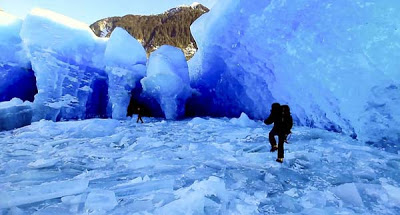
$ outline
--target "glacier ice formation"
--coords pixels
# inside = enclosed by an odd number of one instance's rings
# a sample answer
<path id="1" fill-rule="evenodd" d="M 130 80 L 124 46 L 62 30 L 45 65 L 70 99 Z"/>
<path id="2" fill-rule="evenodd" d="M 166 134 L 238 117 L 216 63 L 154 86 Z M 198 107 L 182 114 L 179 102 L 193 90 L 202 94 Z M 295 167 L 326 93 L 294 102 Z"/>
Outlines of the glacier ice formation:
<path id="1" fill-rule="evenodd" d="M 41 9 L 34 9 L 24 20 L 20 34 L 25 45 L 36 77 L 38 92 L 33 103 L 34 113 L 33 120 L 47 119 L 55 121 L 61 119 L 81 119 L 86 117 L 86 115 L 105 115 L 106 108 L 98 107 L 94 109 L 96 113 L 86 113 L 88 103 L 97 105 L 105 102 L 97 101 L 88 102 L 89 98 L 96 98 L 95 94 L 100 94 L 105 95 L 104 89 L 101 89 L 101 81 L 107 81 L 107 77 L 103 69 L 103 55 L 106 45 L 106 41 L 96 37 L 87 25 L 59 14 L 49 11 Z M 100 90 L 93 87 L 98 85 Z"/>
<path id="2" fill-rule="evenodd" d="M 127 110 L 131 97 L 131 91 L 135 88 L 138 83 L 146 74 L 146 64 L 147 60 L 146 53 L 142 45 L 127 32 L 123 29 L 118 27 L 113 31 L 107 44 L 104 57 L 106 65 L 106 70 L 109 80 L 109 89 L 108 91 L 112 108 L 112 118 L 117 119 L 122 119 L 126 118 Z"/>
<path id="3" fill-rule="evenodd" d="M 152 54 L 148 62 L 140 44 L 126 32 L 117 28 L 109 40 L 96 37 L 87 25 L 56 13 L 41 9 L 34 9 L 23 21 L 0 11 L 0 101 L 8 101 L 14 97 L 33 102 L 33 122 L 41 119 L 62 120 L 107 117 L 123 119 L 129 102 L 149 107 L 155 117 L 161 109 L 166 118 L 173 119 L 185 116 L 220 116 L 237 117 L 243 112 L 253 119 L 261 119 L 267 116 L 271 102 L 288 103 L 291 107 L 294 119 L 298 124 L 344 133 L 375 144 L 385 145 L 400 142 L 400 115 L 399 111 L 400 75 L 399 69 L 400 41 L 399 18 L 400 5 L 395 5 L 389 0 L 363 2 L 325 1 L 310 0 L 306 2 L 224 0 L 217 2 L 210 12 L 200 17 L 192 26 L 192 32 L 200 49 L 189 62 L 189 68 L 177 49 L 165 45 Z"/>
<path id="4" fill-rule="evenodd" d="M 19 35 L 23 21 L 20 19 L 4 12 L 0 11 L 0 101 L 8 101 L 15 97 L 25 101 L 28 100 L 32 102 L 37 91 L 35 77 L 31 68 L 30 62 L 27 56 L 26 56 L 22 41 Z"/>
<path id="5" fill-rule="evenodd" d="M 400 91 L 400 4 L 395 4 L 390 0 L 375 0 L 366 2 L 329 0 L 325 1 L 288 1 L 226 0 L 217 2 L 210 12 L 197 19 L 191 28 L 199 50 L 189 62 L 191 86 L 201 93 L 189 100 L 191 111 L 194 115 L 237 116 L 243 111 L 253 118 L 263 118 L 268 115 L 270 104 L 276 101 L 289 104 L 295 119 L 298 124 L 346 133 L 360 139 L 378 142 L 400 142 L 400 117 L 398 109 L 400 102 L 398 98 Z"/>
<path id="6" fill-rule="evenodd" d="M 149 59 L 146 77 L 141 80 L 144 94 L 156 99 L 156 100 L 160 105 L 165 115 L 166 119 L 175 119 L 184 116 L 186 100 L 192 93 L 189 77 L 188 66 L 184 54 L 180 49 L 168 45 L 164 45 L 152 53 Z"/>

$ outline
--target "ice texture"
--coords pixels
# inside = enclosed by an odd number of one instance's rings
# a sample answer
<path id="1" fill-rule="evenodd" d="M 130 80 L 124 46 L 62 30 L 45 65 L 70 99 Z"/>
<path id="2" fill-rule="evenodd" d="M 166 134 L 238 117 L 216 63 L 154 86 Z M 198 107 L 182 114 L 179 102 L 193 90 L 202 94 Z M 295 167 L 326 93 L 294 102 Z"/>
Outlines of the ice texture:
<path id="1" fill-rule="evenodd" d="M 339 186 L 332 189 L 332 192 L 342 200 L 345 204 L 349 204 L 358 207 L 362 207 L 363 205 L 362 199 L 359 193 L 355 184 L 353 183 L 346 183 L 348 184 L 343 184 Z"/>
<path id="2" fill-rule="evenodd" d="M 29 58 L 36 77 L 36 83 L 38 91 L 33 104 L 34 112 L 33 120 L 48 119 L 54 120 L 65 119 L 81 119 L 87 116 L 106 116 L 107 107 L 107 87 L 104 88 L 108 81 L 107 75 L 103 70 L 104 66 L 103 61 L 104 51 L 106 47 L 106 40 L 97 38 L 87 25 L 59 14 L 43 9 L 33 9 L 26 17 L 22 25 L 20 35 L 27 49 Z M 91 107 L 96 105 L 96 109 Z"/>
<path id="3" fill-rule="evenodd" d="M 189 62 L 191 86 L 200 92 L 188 102 L 196 115 L 237 116 L 242 112 L 248 113 L 251 118 L 261 119 L 268 116 L 270 107 L 273 102 L 286 103 L 290 105 L 295 121 L 299 124 L 345 133 L 363 140 L 372 140 L 373 142 L 396 143 L 400 142 L 400 117 L 398 109 L 400 102 L 398 98 L 400 91 L 400 60 L 400 4 L 396 4 L 391 0 L 374 0 L 366 2 L 329 0 L 293 1 L 223 0 L 216 3 L 210 12 L 202 16 L 192 24 L 191 29 L 199 49 L 195 55 Z"/>
<path id="4" fill-rule="evenodd" d="M 109 96 L 112 109 L 112 118 L 117 119 L 122 119 L 126 118 L 128 106 L 131 98 L 131 92 L 139 82 L 146 74 L 146 66 L 147 60 L 146 53 L 142 45 L 127 32 L 123 29 L 118 27 L 112 33 L 106 47 L 105 54 L 106 69 L 109 80 Z"/>
<path id="5" fill-rule="evenodd" d="M 111 210 L 118 204 L 116 199 L 115 194 L 113 191 L 103 190 L 94 190 L 96 191 L 91 191 L 88 195 L 85 204 L 85 208 L 88 210 L 93 211 L 97 213 L 103 213 Z"/>
<path id="6" fill-rule="evenodd" d="M 36 82 L 33 71 L 31 69 L 30 62 L 23 46 L 22 40 L 19 34 L 22 26 L 22 20 L 4 12 L 0 11 L 0 101 L 8 101 L 15 97 L 25 100 L 33 101 L 33 97 L 37 93 Z"/>
<path id="7" fill-rule="evenodd" d="M 202 214 L 206 211 L 211 209 L 222 213 L 226 212 L 226 208 L 223 206 L 227 203 L 229 193 L 226 189 L 225 184 L 223 180 L 215 176 L 211 176 L 203 181 L 196 181 L 191 185 L 187 187 L 178 190 L 174 192 L 177 200 L 171 202 L 165 205 L 159 209 L 154 212 L 157 214 Z M 214 201 L 218 201 L 219 205 Z"/>
<path id="8" fill-rule="evenodd" d="M 29 68 L 29 60 L 25 52 L 22 41 L 20 36 L 20 32 L 23 21 L 20 19 L 10 14 L 0 11 L 0 63 L 2 64 L 6 63 L 10 64 L 14 64 L 15 66 L 19 66 L 23 68 Z"/>
<path id="9" fill-rule="evenodd" d="M 400 190 L 399 155 L 380 150 L 344 135 L 314 128 L 294 126 L 290 145 L 285 143 L 285 157 L 283 165 L 275 161 L 277 154 L 269 152 L 268 133 L 272 126 L 265 126 L 262 121 L 254 121 L 254 127 L 238 126 L 226 118 L 198 118 L 176 121 L 147 118 L 145 124 L 138 124 L 132 120 L 98 119 L 60 122 L 44 121 L 35 122 L 28 126 L 10 131 L 0 131 L 0 204 L 5 208 L 0 209 L 4 215 L 16 210 L 23 214 L 208 214 L 357 214 L 377 214 L 388 215 L 399 214 Z"/>
<path id="10" fill-rule="evenodd" d="M 182 51 L 174 46 L 164 45 L 151 54 L 148 63 L 146 77 L 141 80 L 144 94 L 156 99 L 156 100 L 160 105 L 164 114 L 166 119 L 176 119 L 182 117 L 185 113 L 185 106 L 187 98 L 192 95 L 192 90 L 190 86 L 188 67 L 185 57 Z"/>
<path id="11" fill-rule="evenodd" d="M 22 127 L 31 124 L 32 116 L 33 112 L 32 111 L 31 103 L 27 101 L 23 103 L 22 99 L 14 98 L 10 101 L 0 102 L 0 131 L 5 130 L 10 130 L 16 128 Z"/>
<path id="12" fill-rule="evenodd" d="M 87 180 L 73 180 L 69 181 L 59 181 L 46 183 L 36 186 L 29 187 L 24 189 L 13 191 L 0 191 L 0 208 L 8 208 L 21 205 L 52 199 L 84 192 L 87 189 L 89 181 Z"/>

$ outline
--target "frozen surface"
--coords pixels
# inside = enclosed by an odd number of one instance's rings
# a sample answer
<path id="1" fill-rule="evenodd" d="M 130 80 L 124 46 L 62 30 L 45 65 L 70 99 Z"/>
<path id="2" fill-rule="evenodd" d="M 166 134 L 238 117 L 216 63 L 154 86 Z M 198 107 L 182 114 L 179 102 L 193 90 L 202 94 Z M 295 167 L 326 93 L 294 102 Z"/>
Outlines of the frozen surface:
<path id="1" fill-rule="evenodd" d="M 342 200 L 344 204 L 351 204 L 351 205 L 360 207 L 363 206 L 362 198 L 361 197 L 354 183 L 348 183 L 346 184 L 342 184 L 338 186 L 333 188 L 332 191 L 334 194 Z"/>
<path id="2" fill-rule="evenodd" d="M 116 28 L 112 33 L 106 47 L 105 54 L 106 69 L 109 79 L 109 91 L 110 102 L 112 109 L 112 118 L 117 119 L 122 119 L 126 118 L 128 106 L 131 98 L 131 92 L 139 81 L 146 75 L 146 64 L 147 60 L 146 53 L 142 45 L 126 31 L 121 28 Z"/>
<path id="3" fill-rule="evenodd" d="M 399 214 L 400 168 L 399 156 L 356 141 L 345 135 L 303 127 L 295 127 L 289 144 L 285 145 L 285 164 L 275 163 L 276 153 L 269 153 L 268 134 L 271 127 L 263 125 L 262 121 L 252 121 L 243 116 L 238 121 L 247 122 L 240 127 L 230 119 L 198 118 L 180 121 L 160 121 L 150 118 L 144 118 L 145 124 L 136 124 L 135 120 L 119 121 L 111 119 L 95 119 L 65 122 L 40 121 L 19 129 L 0 132 L 0 201 L 2 213 L 37 214 L 82 214 L 86 213 L 107 214 L 303 214 L 371 214 L 394 215 Z M 28 192 L 32 194 L 29 198 L 24 198 Z"/>
<path id="4" fill-rule="evenodd" d="M 15 97 L 25 100 L 33 101 L 33 97 L 37 91 L 35 78 L 31 69 L 30 63 L 26 53 L 23 47 L 23 43 L 19 34 L 22 26 L 22 20 L 4 12 L 0 12 L 0 101 L 8 101 Z"/>
<path id="5" fill-rule="evenodd" d="M 10 101 L 2 102 L 0 102 L 0 131 L 5 130 L 9 130 L 31 124 L 32 114 L 32 110 L 31 103 L 29 102 L 24 102 L 18 98 L 14 98 Z"/>
<path id="6" fill-rule="evenodd" d="M 107 115 L 106 108 L 108 102 L 107 87 L 108 78 L 104 71 L 103 57 L 106 44 L 106 40 L 97 38 L 87 25 L 72 19 L 56 13 L 42 9 L 34 9 L 25 17 L 20 34 L 28 53 L 36 78 L 36 84 L 38 91 L 33 104 L 34 110 L 33 120 L 36 121 L 42 119 L 56 120 L 65 119 L 81 119 L 86 117 L 101 116 L 103 117 Z M 96 109 L 92 108 L 94 105 Z"/>
<path id="7" fill-rule="evenodd" d="M 26 187 L 19 190 L 11 191 L 0 191 L 0 208 L 8 208 L 21 205 L 38 202 L 50 199 L 59 198 L 65 196 L 71 195 L 84 192 L 88 186 L 88 180 L 72 180 L 70 181 L 61 181 L 45 183 L 35 186 Z"/>
<path id="8" fill-rule="evenodd" d="M 146 77 L 141 80 L 144 94 L 156 99 L 165 115 L 166 119 L 175 119 L 181 117 L 185 114 L 185 106 L 187 98 L 192 95 L 192 90 L 190 86 L 188 67 L 185 57 L 182 51 L 174 46 L 164 45 L 151 54 L 149 59 Z"/>
<path id="9" fill-rule="evenodd" d="M 97 191 L 93 191 L 88 194 L 87 199 L 85 203 L 85 207 L 87 210 L 94 211 L 98 213 L 103 213 L 112 210 L 116 205 L 117 207 L 117 202 L 114 191 L 100 190 L 95 190 Z"/>
<path id="10" fill-rule="evenodd" d="M 210 12 L 196 20 L 191 29 L 199 49 L 189 63 L 191 84 L 200 93 L 189 102 L 193 113 L 220 116 L 238 116 L 242 112 L 248 113 L 251 118 L 265 118 L 268 114 L 271 103 L 277 102 L 290 104 L 295 120 L 300 124 L 344 133 L 379 144 L 397 144 L 400 140 L 400 116 L 399 110 L 400 102 L 398 98 L 400 93 L 400 28 L 400 4 L 396 4 L 391 0 L 354 1 L 318 0 L 305 1 L 253 0 L 223 0 L 217 2 Z"/>

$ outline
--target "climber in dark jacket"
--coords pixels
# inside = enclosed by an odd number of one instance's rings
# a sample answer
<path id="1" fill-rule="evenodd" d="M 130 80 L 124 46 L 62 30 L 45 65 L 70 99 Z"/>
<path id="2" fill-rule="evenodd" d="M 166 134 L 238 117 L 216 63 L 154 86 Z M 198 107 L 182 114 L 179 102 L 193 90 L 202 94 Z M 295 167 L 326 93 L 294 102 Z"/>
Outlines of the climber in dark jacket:
<path id="1" fill-rule="evenodd" d="M 291 131 L 293 124 L 293 119 L 290 113 L 290 109 L 288 105 L 283 105 L 281 106 L 282 114 L 282 122 L 281 127 L 282 125 L 282 131 L 284 134 L 285 135 L 284 142 L 288 143 L 287 138 L 290 133 L 291 135 Z"/>
<path id="2" fill-rule="evenodd" d="M 284 105 L 284 109 L 279 103 L 273 103 L 271 107 L 271 111 L 270 116 L 266 119 L 264 121 L 265 124 L 269 125 L 273 123 L 274 123 L 274 125 L 272 129 L 269 133 L 269 139 L 271 146 L 271 152 L 278 150 L 278 157 L 276 161 L 282 163 L 283 163 L 284 153 L 284 142 L 288 133 L 287 128 L 288 127 L 290 131 L 292 125 L 288 126 L 289 122 L 290 120 L 285 119 L 286 115 L 283 111 L 286 111 L 286 106 L 288 109 L 288 105 Z M 276 141 L 275 136 L 278 136 L 278 144 L 277 146 Z M 290 119 L 291 117 L 289 113 Z"/>
<path id="3" fill-rule="evenodd" d="M 138 123 L 140 119 L 141 123 L 143 123 L 142 116 L 142 111 L 140 107 L 138 107 L 137 110 L 138 115 L 137 122 Z"/>

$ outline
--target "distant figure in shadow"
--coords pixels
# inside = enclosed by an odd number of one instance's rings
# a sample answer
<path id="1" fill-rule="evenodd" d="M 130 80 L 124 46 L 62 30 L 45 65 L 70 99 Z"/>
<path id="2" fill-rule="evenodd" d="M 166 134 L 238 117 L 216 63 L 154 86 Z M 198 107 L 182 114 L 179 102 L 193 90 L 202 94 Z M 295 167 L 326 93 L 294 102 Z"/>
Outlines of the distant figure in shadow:
<path id="1" fill-rule="evenodd" d="M 263 121 L 268 125 L 275 123 L 272 129 L 269 133 L 269 141 L 271 145 L 271 152 L 278 150 L 278 155 L 277 162 L 283 163 L 284 153 L 284 143 L 288 134 L 289 134 L 292 127 L 292 118 L 290 115 L 290 110 L 288 105 L 284 105 L 282 106 L 278 103 L 273 103 L 271 107 L 271 111 L 269 117 Z M 278 136 L 278 144 L 277 146 L 275 136 Z"/>
<path id="2" fill-rule="evenodd" d="M 138 107 L 137 110 L 138 115 L 137 122 L 138 123 L 140 119 L 141 123 L 143 123 L 142 116 L 142 111 L 140 107 Z"/>

